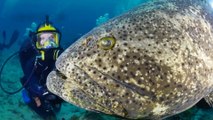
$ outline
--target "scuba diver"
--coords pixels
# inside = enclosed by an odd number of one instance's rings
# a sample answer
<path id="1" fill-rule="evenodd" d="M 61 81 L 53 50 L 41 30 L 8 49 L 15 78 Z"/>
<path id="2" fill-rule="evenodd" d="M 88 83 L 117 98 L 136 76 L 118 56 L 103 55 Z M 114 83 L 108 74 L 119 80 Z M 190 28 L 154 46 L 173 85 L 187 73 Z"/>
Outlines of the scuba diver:
<path id="1" fill-rule="evenodd" d="M 21 79 L 21 83 L 24 88 L 22 91 L 22 96 L 25 103 L 38 114 L 43 118 L 46 120 L 52 119 L 51 120 L 57 119 L 55 114 L 60 110 L 61 104 L 63 100 L 57 96 L 47 90 L 46 81 L 47 76 L 55 67 L 55 62 L 57 58 L 63 50 L 61 46 L 60 45 L 61 34 L 59 30 L 50 23 L 47 15 L 46 20 L 43 24 L 39 25 L 36 31 L 29 34 L 29 38 L 24 41 L 20 49 L 19 56 L 21 65 L 24 75 Z"/>

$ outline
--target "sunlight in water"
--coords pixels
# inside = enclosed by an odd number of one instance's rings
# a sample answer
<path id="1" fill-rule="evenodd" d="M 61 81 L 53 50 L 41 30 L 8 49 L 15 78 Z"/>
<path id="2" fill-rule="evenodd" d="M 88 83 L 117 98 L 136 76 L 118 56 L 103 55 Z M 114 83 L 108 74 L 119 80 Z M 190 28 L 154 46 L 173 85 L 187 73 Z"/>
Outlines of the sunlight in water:
<path id="1" fill-rule="evenodd" d="M 211 6 L 213 9 L 213 0 L 208 0 L 208 3 L 209 1 Z"/>

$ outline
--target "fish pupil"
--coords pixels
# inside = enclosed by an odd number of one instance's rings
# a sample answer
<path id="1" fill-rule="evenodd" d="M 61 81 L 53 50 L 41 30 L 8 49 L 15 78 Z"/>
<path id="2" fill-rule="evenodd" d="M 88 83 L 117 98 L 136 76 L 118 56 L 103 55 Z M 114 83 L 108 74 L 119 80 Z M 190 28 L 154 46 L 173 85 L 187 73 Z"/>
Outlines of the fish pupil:
<path id="1" fill-rule="evenodd" d="M 111 40 L 104 40 L 101 42 L 104 47 L 108 47 L 111 46 L 112 43 Z"/>

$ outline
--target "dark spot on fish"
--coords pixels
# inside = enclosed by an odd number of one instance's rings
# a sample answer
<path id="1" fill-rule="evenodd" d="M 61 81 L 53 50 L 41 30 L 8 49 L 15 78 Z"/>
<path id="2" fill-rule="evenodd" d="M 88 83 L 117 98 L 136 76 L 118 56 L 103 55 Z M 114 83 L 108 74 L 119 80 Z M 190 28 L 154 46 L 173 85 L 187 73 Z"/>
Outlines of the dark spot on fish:
<path id="1" fill-rule="evenodd" d="M 93 74 L 96 74 L 96 71 L 93 71 Z"/>
<path id="2" fill-rule="evenodd" d="M 94 50 L 93 52 L 94 54 L 98 52 Z"/>
<path id="3" fill-rule="evenodd" d="M 126 91 L 125 96 L 129 96 L 129 93 L 127 92 Z"/>
<path id="4" fill-rule="evenodd" d="M 187 91 L 187 88 L 182 89 L 185 91 Z"/>
<path id="5" fill-rule="evenodd" d="M 120 79 L 122 78 L 118 75 L 117 78 Z"/>
<path id="6" fill-rule="evenodd" d="M 132 72 L 131 70 L 130 74 L 134 79 L 135 76 L 134 72 Z"/>
<path id="7" fill-rule="evenodd" d="M 102 60 L 100 59 L 98 59 L 98 62 L 102 62 Z"/>
<path id="8" fill-rule="evenodd" d="M 80 74 L 76 73 L 76 77 L 77 76 Z"/>
<path id="9" fill-rule="evenodd" d="M 121 86 L 118 84 L 116 84 L 117 89 L 119 87 Z"/>
<path id="10" fill-rule="evenodd" d="M 147 66 L 150 64 L 147 62 L 145 62 L 144 65 Z"/>
<path id="11" fill-rule="evenodd" d="M 127 36 L 127 34 L 123 34 L 124 37 L 126 38 Z M 125 39 L 125 40 L 126 40 L 126 39 Z"/>
<path id="12" fill-rule="evenodd" d="M 113 56 L 114 61 L 117 57 L 115 56 Z"/>
<path id="13" fill-rule="evenodd" d="M 137 82 L 138 84 L 142 84 L 142 80 L 140 78 Z"/>
<path id="14" fill-rule="evenodd" d="M 78 76 L 78 79 L 81 79 L 81 76 Z"/>
<path id="15" fill-rule="evenodd" d="M 133 58 L 136 59 L 138 57 L 134 55 Z"/>
<path id="16" fill-rule="evenodd" d="M 150 81 L 152 85 L 155 85 L 155 82 L 151 79 L 148 80 Z"/>
<path id="17" fill-rule="evenodd" d="M 129 100 L 125 100 L 125 103 L 128 104 L 129 104 Z"/>
<path id="18" fill-rule="evenodd" d="M 93 89 L 91 89 L 92 93 L 95 93 L 95 90 Z"/>
<path id="19" fill-rule="evenodd" d="M 130 58 L 130 56 L 128 55 L 126 55 L 126 58 Z"/>
<path id="20" fill-rule="evenodd" d="M 164 80 L 163 79 L 165 78 L 161 75 L 160 74 L 160 79 Z"/>
<path id="21" fill-rule="evenodd" d="M 168 84 L 163 87 L 166 88 L 170 87 L 170 85 Z"/>
<path id="22" fill-rule="evenodd" d="M 140 61 L 142 59 L 139 57 L 136 59 Z"/>
<path id="23" fill-rule="evenodd" d="M 186 64 L 182 63 L 182 67 L 183 66 Z"/>
<path id="24" fill-rule="evenodd" d="M 120 68 L 123 68 L 125 66 L 121 65 L 120 64 Z"/>
<path id="25" fill-rule="evenodd" d="M 125 42 L 125 43 L 122 44 L 125 46 L 129 45 Z"/>

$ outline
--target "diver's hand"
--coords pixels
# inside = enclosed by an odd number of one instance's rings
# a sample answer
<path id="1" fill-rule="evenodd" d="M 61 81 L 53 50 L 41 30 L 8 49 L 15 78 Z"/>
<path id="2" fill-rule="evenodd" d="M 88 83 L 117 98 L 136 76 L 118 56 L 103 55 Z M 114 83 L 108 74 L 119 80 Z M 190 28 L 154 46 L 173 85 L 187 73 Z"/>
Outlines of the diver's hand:
<path id="1" fill-rule="evenodd" d="M 40 97 L 35 97 L 34 99 L 37 107 L 40 107 L 41 106 L 41 102 L 39 98 Z"/>

